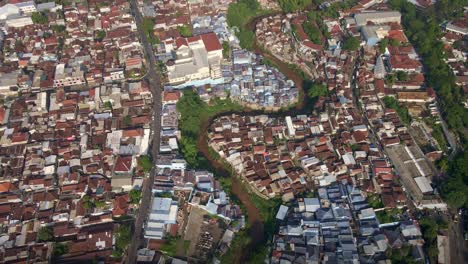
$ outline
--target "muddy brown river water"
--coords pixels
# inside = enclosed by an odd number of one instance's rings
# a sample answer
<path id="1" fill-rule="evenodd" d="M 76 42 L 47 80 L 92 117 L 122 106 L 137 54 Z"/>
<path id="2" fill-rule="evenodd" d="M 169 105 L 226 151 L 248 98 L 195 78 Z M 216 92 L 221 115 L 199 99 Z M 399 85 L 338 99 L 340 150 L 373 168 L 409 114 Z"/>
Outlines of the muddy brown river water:
<path id="1" fill-rule="evenodd" d="M 200 154 L 204 156 L 209 162 L 212 170 L 217 177 L 231 177 L 232 185 L 231 193 L 237 197 L 246 210 L 249 227 L 248 231 L 251 241 L 247 248 L 242 249 L 242 252 L 236 252 L 236 263 L 245 263 L 249 257 L 249 253 L 254 252 L 260 245 L 264 245 L 267 241 L 265 235 L 263 222 L 258 209 L 251 200 L 251 194 L 245 191 L 243 184 L 239 178 L 232 175 L 221 161 L 213 158 L 209 155 L 208 137 L 207 137 L 209 128 L 213 120 L 221 116 L 233 114 L 252 115 L 268 114 L 272 116 L 279 116 L 294 115 L 311 111 L 308 108 L 308 100 L 303 91 L 303 84 L 305 80 L 300 73 L 292 69 L 282 62 L 270 54 L 265 52 L 255 43 L 254 46 L 255 52 L 274 63 L 277 68 L 288 78 L 292 80 L 301 91 L 299 102 L 292 109 L 276 112 L 267 112 L 259 110 L 239 112 L 229 112 L 221 113 L 207 121 L 202 125 L 202 129 L 197 143 Z M 262 16 L 249 23 L 248 28 L 254 31 L 254 25 Z"/>

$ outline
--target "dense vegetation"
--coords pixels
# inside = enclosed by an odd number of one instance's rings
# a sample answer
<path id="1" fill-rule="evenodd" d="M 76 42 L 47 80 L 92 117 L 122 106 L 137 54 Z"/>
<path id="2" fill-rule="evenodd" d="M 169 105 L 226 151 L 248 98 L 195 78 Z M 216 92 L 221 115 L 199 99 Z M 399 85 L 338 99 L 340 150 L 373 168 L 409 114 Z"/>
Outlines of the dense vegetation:
<path id="1" fill-rule="evenodd" d="M 352 36 L 348 36 L 350 37 L 345 38 L 343 42 L 343 49 L 351 51 L 355 51 L 359 49 L 360 45 L 360 39 L 356 37 Z"/>
<path id="2" fill-rule="evenodd" d="M 328 94 L 328 90 L 326 85 L 325 84 L 312 82 L 310 85 L 307 85 L 307 94 L 311 99 L 315 99 L 321 96 L 325 96 Z"/>
<path id="3" fill-rule="evenodd" d="M 310 21 L 305 21 L 302 26 L 303 26 L 304 31 L 312 42 L 316 44 L 321 44 L 321 34 L 320 30 L 315 23 L 315 22 L 308 20 Z"/>
<path id="4" fill-rule="evenodd" d="M 115 257 L 121 257 L 131 240 L 131 226 L 126 224 L 121 224 L 117 230 L 116 234 L 115 235 L 116 238 L 115 243 L 115 248 L 112 254 Z"/>
<path id="5" fill-rule="evenodd" d="M 254 194 L 250 194 L 250 198 L 254 205 L 259 209 L 261 218 L 264 225 L 265 241 L 271 241 L 276 230 L 276 219 L 275 217 L 278 209 L 281 204 L 281 199 L 277 198 L 268 200 L 261 198 Z M 246 229 L 239 232 L 232 241 L 231 246 L 227 253 L 221 257 L 221 263 L 235 263 L 238 258 L 237 254 L 242 250 L 248 248 L 250 243 L 252 242 L 249 233 L 249 228 L 256 228 L 248 225 Z M 251 263 L 254 264 L 263 262 L 268 253 L 268 244 L 264 244 L 257 247 L 254 252 L 242 253 L 244 254 L 248 254 L 248 258 L 247 263 Z M 245 192 L 249 192 L 248 187 L 243 184 L 241 189 Z"/>
<path id="6" fill-rule="evenodd" d="M 41 242 L 49 241 L 53 240 L 54 236 L 52 227 L 50 227 L 46 226 L 41 228 L 38 233 L 38 240 Z"/>
<path id="7" fill-rule="evenodd" d="M 150 157 L 147 155 L 143 155 L 139 157 L 138 162 L 138 166 L 140 166 L 143 170 L 145 172 L 150 172 L 153 166 L 153 164 Z"/>
<path id="8" fill-rule="evenodd" d="M 399 105 L 397 100 L 393 97 L 386 96 L 383 98 L 383 102 L 386 108 L 390 108 L 395 110 L 399 116 L 402 122 L 403 122 L 406 124 L 410 124 L 411 120 L 411 117 L 409 113 L 407 108 Z"/>
<path id="9" fill-rule="evenodd" d="M 390 259 L 392 264 L 421 264 L 421 262 L 417 261 L 415 261 L 411 255 L 412 245 L 408 244 L 404 244 L 401 248 L 397 249 L 389 248 L 386 253 L 386 254 Z"/>
<path id="10" fill-rule="evenodd" d="M 192 36 L 192 31 L 190 27 L 186 25 L 182 25 L 184 26 L 179 26 L 178 25 L 177 30 L 181 36 L 185 37 L 189 37 Z"/>
<path id="11" fill-rule="evenodd" d="M 54 243 L 53 251 L 53 255 L 54 257 L 58 257 L 67 254 L 69 251 L 69 246 L 67 242 L 63 242 L 59 243 Z"/>
<path id="12" fill-rule="evenodd" d="M 248 22 L 254 17 L 260 15 L 262 11 L 259 4 L 256 0 L 240 0 L 230 4 L 228 10 L 227 17 L 227 21 L 230 27 L 234 27 L 237 33 L 236 34 L 239 39 L 241 47 L 245 49 L 251 50 L 253 48 L 253 44 L 255 40 L 255 33 L 245 27 Z"/>
<path id="13" fill-rule="evenodd" d="M 425 241 L 424 247 L 430 258 L 432 260 L 431 263 L 435 263 L 437 259 L 438 252 L 437 241 L 438 230 L 447 228 L 447 223 L 439 219 L 435 220 L 429 217 L 425 217 L 419 220 L 422 234 Z"/>
<path id="14" fill-rule="evenodd" d="M 150 42 L 154 45 L 159 43 L 159 39 L 154 35 L 154 22 L 151 18 L 147 17 L 144 17 L 142 22 L 140 25 L 143 31 L 146 35 L 149 41 Z"/>
<path id="15" fill-rule="evenodd" d="M 424 66 L 427 72 L 426 77 L 430 86 L 434 88 L 438 96 L 443 116 L 447 122 L 450 129 L 458 134 L 462 143 L 461 148 L 466 149 L 468 140 L 468 134 L 466 130 L 468 123 L 468 110 L 463 107 L 463 101 L 467 99 L 461 88 L 455 84 L 455 76 L 444 60 L 446 56 L 444 49 L 444 45 L 441 40 L 442 32 L 439 25 L 444 21 L 463 15 L 463 6 L 466 5 L 466 0 L 442 0 L 438 1 L 432 6 L 422 11 L 417 11 L 415 6 L 404 0 L 391 0 L 390 3 L 393 8 L 401 12 L 405 33 L 409 38 L 423 59 Z M 468 206 L 468 168 L 466 164 L 468 158 L 467 154 L 462 151 L 446 166 L 449 179 L 442 187 L 442 194 L 450 206 L 455 207 Z"/>
<path id="16" fill-rule="evenodd" d="M 177 104 L 177 109 L 181 116 L 179 123 L 179 127 L 183 136 L 180 141 L 181 149 L 185 159 L 192 168 L 202 168 L 207 166 L 207 161 L 199 152 L 197 145 L 197 140 L 202 128 L 202 125 L 213 116 L 219 113 L 235 110 L 241 110 L 242 106 L 232 102 L 230 99 L 222 100 L 217 98 L 212 100 L 211 104 L 208 104 L 201 100 L 199 96 L 192 90 L 185 90 L 183 96 Z"/>
<path id="17" fill-rule="evenodd" d="M 310 0 L 278 0 L 278 3 L 281 8 L 283 11 L 288 13 L 297 11 L 302 10 L 307 6 L 311 4 L 313 2 Z"/>
<path id="18" fill-rule="evenodd" d="M 358 0 L 344 0 L 342 1 L 334 1 L 334 2 L 329 5 L 331 6 L 321 8 L 321 12 L 323 16 L 333 18 L 338 18 L 339 16 L 339 11 L 349 9 L 357 4 Z M 318 5 L 316 6 L 321 6 L 327 0 L 312 0 L 313 4 Z M 332 1 L 327 1 L 330 2 Z"/>
<path id="19" fill-rule="evenodd" d="M 139 204 L 139 203 L 141 199 L 142 191 L 140 190 L 133 189 L 129 192 L 130 202 L 130 203 L 135 204 Z"/>
<path id="20" fill-rule="evenodd" d="M 46 24 L 48 23 L 48 19 L 47 15 L 40 12 L 33 12 L 31 18 L 33 22 L 33 23 L 38 24 Z"/>

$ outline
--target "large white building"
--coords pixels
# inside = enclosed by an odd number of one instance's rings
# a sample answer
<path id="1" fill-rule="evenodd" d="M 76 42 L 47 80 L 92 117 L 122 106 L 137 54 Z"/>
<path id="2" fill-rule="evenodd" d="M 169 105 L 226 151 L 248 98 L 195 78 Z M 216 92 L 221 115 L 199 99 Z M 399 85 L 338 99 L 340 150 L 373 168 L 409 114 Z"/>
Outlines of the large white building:
<path id="1" fill-rule="evenodd" d="M 151 210 L 145 230 L 144 237 L 150 239 L 163 239 L 166 233 L 170 228 L 171 224 L 176 224 L 177 214 L 178 209 L 177 202 L 172 200 L 171 198 L 167 198 L 155 197 L 152 204 Z"/>
<path id="2" fill-rule="evenodd" d="M 33 25 L 33 21 L 32 21 L 31 17 L 27 16 L 23 17 L 20 17 L 6 20 L 5 24 L 7 28 L 19 28 L 31 25 Z"/>
<path id="3" fill-rule="evenodd" d="M 29 14 L 37 11 L 36 6 L 33 0 L 10 0 L 10 3 L 13 4 L 18 7 L 20 11 L 24 14 Z"/>
<path id="4" fill-rule="evenodd" d="M 67 86 L 80 85 L 85 83 L 84 74 L 84 73 L 80 68 L 79 66 L 73 67 L 74 68 L 69 68 L 64 64 L 58 64 L 56 67 L 55 71 L 54 82 L 54 87 L 60 87 Z"/>
<path id="5" fill-rule="evenodd" d="M 367 25 L 368 22 L 371 22 L 375 24 L 382 24 L 386 23 L 395 22 L 400 24 L 401 20 L 401 16 L 400 12 L 394 11 L 381 11 L 377 12 L 366 12 L 355 14 L 354 18 L 357 26 L 363 26 Z"/>
<path id="6" fill-rule="evenodd" d="M 175 51 L 177 59 L 168 61 L 167 65 L 169 84 L 181 84 L 193 81 L 207 79 L 217 79 L 222 77 L 221 72 L 222 47 L 217 37 L 214 33 L 209 33 L 198 36 L 186 38 L 179 38 L 175 40 L 165 41 L 166 51 L 167 52 Z"/>
<path id="7" fill-rule="evenodd" d="M 16 6 L 12 4 L 7 4 L 1 7 L 0 8 L 0 20 L 6 20 L 8 17 L 13 16 L 18 16 L 20 13 L 20 9 Z"/>

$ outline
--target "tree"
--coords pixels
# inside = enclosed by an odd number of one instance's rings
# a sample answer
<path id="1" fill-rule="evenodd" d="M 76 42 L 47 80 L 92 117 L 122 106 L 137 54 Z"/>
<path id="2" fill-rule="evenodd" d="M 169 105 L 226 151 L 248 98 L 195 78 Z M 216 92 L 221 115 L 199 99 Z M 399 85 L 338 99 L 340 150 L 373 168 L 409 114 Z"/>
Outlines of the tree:
<path id="1" fill-rule="evenodd" d="M 347 38 L 346 38 L 343 43 L 343 49 L 351 51 L 355 51 L 359 49 L 360 45 L 360 41 L 357 37 L 351 36 Z"/>
<path id="2" fill-rule="evenodd" d="M 396 74 L 396 78 L 399 80 L 397 81 L 401 81 L 404 82 L 409 80 L 409 76 L 407 72 L 401 71 L 397 71 Z"/>
<path id="3" fill-rule="evenodd" d="M 98 200 L 94 202 L 95 207 L 98 208 L 104 208 L 106 204 L 106 202 L 101 200 Z"/>
<path id="4" fill-rule="evenodd" d="M 45 226 L 40 229 L 38 233 L 38 240 L 41 242 L 50 241 L 52 240 L 54 236 L 52 227 L 49 227 Z"/>
<path id="5" fill-rule="evenodd" d="M 388 74 L 385 78 L 385 84 L 389 85 L 387 86 L 392 86 L 396 81 L 397 79 L 395 75 L 393 74 Z"/>
<path id="6" fill-rule="evenodd" d="M 197 146 L 196 141 L 194 138 L 190 137 L 182 137 L 181 142 L 181 147 L 182 153 L 187 162 L 192 166 L 197 167 L 198 165 L 198 150 Z"/>
<path id="7" fill-rule="evenodd" d="M 130 201 L 130 203 L 134 204 L 138 204 L 140 202 L 141 196 L 141 190 L 132 189 L 129 193 Z"/>
<path id="8" fill-rule="evenodd" d="M 252 31 L 248 30 L 240 30 L 238 34 L 239 42 L 240 40 L 240 45 L 243 49 L 252 50 L 255 39 L 255 35 Z"/>
<path id="9" fill-rule="evenodd" d="M 441 40 L 442 34 L 439 25 L 444 21 L 453 20 L 454 18 L 463 16 L 463 11 L 466 1 L 460 0 L 455 0 L 451 1 L 445 0 L 437 1 L 432 8 L 418 11 L 414 5 L 406 1 L 400 0 L 390 0 L 389 2 L 392 8 L 398 10 L 402 13 L 402 20 L 406 35 L 418 51 L 422 58 L 426 71 L 427 80 L 429 86 L 434 88 L 440 103 L 442 115 L 446 120 L 450 129 L 457 133 L 462 144 L 461 149 L 466 149 L 468 146 L 468 133 L 465 132 L 468 125 L 468 109 L 463 108 L 463 103 L 466 97 L 461 94 L 461 90 L 455 82 L 455 76 L 444 60 L 445 59 L 444 44 Z M 468 173 L 466 151 L 459 154 L 447 164 L 447 174 L 450 178 L 443 183 L 441 190 L 442 197 L 453 207 L 463 206 L 468 206 Z"/>
<path id="10" fill-rule="evenodd" d="M 103 30 L 99 30 L 95 32 L 95 39 L 99 41 L 102 41 L 106 36 L 106 32 Z"/>
<path id="11" fill-rule="evenodd" d="M 149 156 L 145 155 L 143 155 L 139 157 L 138 162 L 138 164 L 141 168 L 142 166 L 143 171 L 148 172 L 150 172 L 153 166 L 153 164 Z"/>
<path id="12" fill-rule="evenodd" d="M 310 0 L 278 0 L 278 3 L 281 8 L 283 11 L 288 13 L 293 12 L 304 9 L 307 5 L 311 4 L 313 2 Z"/>
<path id="13" fill-rule="evenodd" d="M 61 256 L 68 253 L 69 252 L 69 248 L 68 243 L 56 243 L 54 244 L 53 255 L 56 256 Z"/>
<path id="14" fill-rule="evenodd" d="M 192 32 L 191 28 L 186 25 L 182 25 L 184 26 L 179 26 L 178 25 L 177 30 L 181 36 L 185 37 L 189 37 L 192 36 Z"/>
<path id="15" fill-rule="evenodd" d="M 126 248 L 130 242 L 131 240 L 131 228 L 127 225 L 120 225 L 115 235 L 116 240 L 115 244 L 115 248 L 113 254 L 114 256 L 118 257 L 122 256 L 123 253 Z"/>
<path id="16" fill-rule="evenodd" d="M 400 41 L 399 41 L 395 39 L 390 39 L 389 42 L 390 46 L 392 46 L 396 47 L 400 45 Z"/>
<path id="17" fill-rule="evenodd" d="M 394 97 L 386 96 L 383 98 L 383 102 L 386 108 L 390 108 L 396 110 L 396 111 L 400 118 L 403 123 L 409 124 L 411 121 L 411 116 L 410 116 L 407 108 L 405 107 L 400 106 L 398 102 Z"/>
<path id="18" fill-rule="evenodd" d="M 321 44 L 321 34 L 319 29 L 315 23 L 316 22 L 309 21 L 307 21 L 302 24 L 304 31 L 312 42 L 316 44 Z"/>
<path id="19" fill-rule="evenodd" d="M 226 41 L 225 40 L 222 44 L 223 50 L 223 57 L 227 59 L 228 58 L 230 57 L 230 46 L 228 42 Z"/>
<path id="20" fill-rule="evenodd" d="M 130 115 L 126 115 L 125 117 L 124 115 L 123 122 L 126 126 L 131 126 L 132 124 L 132 119 Z"/>
<path id="21" fill-rule="evenodd" d="M 54 31 L 56 33 L 61 33 L 65 31 L 66 27 L 63 25 L 52 25 L 51 27 L 53 32 Z"/>
<path id="22" fill-rule="evenodd" d="M 381 40 L 379 44 L 379 49 L 381 54 L 384 54 L 388 45 L 389 40 L 386 38 L 385 38 Z"/>
<path id="23" fill-rule="evenodd" d="M 107 101 L 105 102 L 104 103 L 104 107 L 110 109 L 112 109 L 112 102 L 111 101 Z"/>
<path id="24" fill-rule="evenodd" d="M 326 96 L 328 91 L 327 86 L 324 84 L 313 83 L 308 89 L 307 91 L 307 95 L 311 98 L 315 98 L 321 96 Z"/>
<path id="25" fill-rule="evenodd" d="M 33 23 L 38 24 L 47 24 L 48 22 L 48 17 L 42 13 L 40 12 L 33 12 L 31 18 L 33 22 Z"/>
<path id="26" fill-rule="evenodd" d="M 154 34 L 154 23 L 153 19 L 148 17 L 144 17 L 142 22 L 141 22 L 140 26 L 142 30 L 146 35 L 149 41 L 154 45 L 159 43 L 159 38 L 157 38 Z"/>
<path id="27" fill-rule="evenodd" d="M 85 209 L 94 209 L 96 206 L 94 200 L 95 199 L 93 199 L 88 195 L 84 195 L 86 196 L 83 196 L 82 200 L 82 204 Z"/>

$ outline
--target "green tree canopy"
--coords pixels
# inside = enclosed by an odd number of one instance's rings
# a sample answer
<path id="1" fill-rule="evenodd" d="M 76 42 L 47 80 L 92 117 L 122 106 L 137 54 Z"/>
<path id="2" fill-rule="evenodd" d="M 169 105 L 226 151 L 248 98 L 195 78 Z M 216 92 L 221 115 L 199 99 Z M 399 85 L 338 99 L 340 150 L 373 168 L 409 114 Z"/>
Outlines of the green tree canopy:
<path id="1" fill-rule="evenodd" d="M 115 248 L 112 254 L 116 257 L 121 257 L 126 248 L 127 247 L 131 240 L 131 227 L 127 225 L 120 225 L 115 235 L 116 240 L 115 244 Z"/>
<path id="2" fill-rule="evenodd" d="M 278 3 L 283 11 L 288 13 L 293 12 L 300 10 L 302 10 L 307 6 L 311 4 L 313 2 L 310 0 L 278 0 Z"/>
<path id="3" fill-rule="evenodd" d="M 95 32 L 95 39 L 101 41 L 106 37 L 106 32 L 103 30 L 99 30 Z"/>
<path id="4" fill-rule="evenodd" d="M 46 226 L 41 228 L 38 233 L 38 239 L 40 242 L 51 241 L 54 237 L 53 231 L 52 227 L 50 227 Z"/>
<path id="5" fill-rule="evenodd" d="M 409 80 L 409 76 L 407 72 L 403 71 L 397 71 L 396 74 L 396 79 L 397 77 L 398 81 L 400 81 L 404 82 Z"/>
<path id="6" fill-rule="evenodd" d="M 44 14 L 40 12 L 33 12 L 31 18 L 33 22 L 33 23 L 38 24 L 47 24 L 48 22 L 48 17 Z"/>
<path id="7" fill-rule="evenodd" d="M 360 45 L 360 41 L 357 37 L 351 36 L 349 37 L 347 37 L 343 42 L 343 48 L 346 50 L 355 51 L 359 49 Z"/>
<path id="8" fill-rule="evenodd" d="M 388 45 L 389 41 L 387 38 L 385 38 L 381 40 L 379 44 L 379 49 L 381 54 L 382 52 L 382 54 L 385 53 L 386 49 Z"/>
<path id="9" fill-rule="evenodd" d="M 231 3 L 228 8 L 227 19 L 229 26 L 236 28 L 236 35 L 240 42 L 240 46 L 245 49 L 251 50 L 255 39 L 255 35 L 252 31 L 245 28 L 246 23 L 253 17 L 261 12 L 260 6 L 257 0 L 239 0 L 239 1 Z"/>
<path id="10" fill-rule="evenodd" d="M 68 243 L 64 242 L 60 243 L 56 243 L 54 244 L 53 255 L 56 256 L 61 256 L 67 254 L 69 251 L 69 247 Z"/>
<path id="11" fill-rule="evenodd" d="M 312 42 L 316 44 L 321 44 L 321 33 L 315 22 L 311 21 L 306 21 L 302 24 L 304 31 Z"/>
<path id="12" fill-rule="evenodd" d="M 153 164 L 149 156 L 145 155 L 143 155 L 139 157 L 138 161 L 138 165 L 146 172 L 150 172 L 153 166 Z"/>
<path id="13" fill-rule="evenodd" d="M 308 89 L 307 91 L 307 95 L 311 98 L 315 98 L 321 96 L 326 96 L 328 91 L 326 84 L 312 83 Z"/>
<path id="14" fill-rule="evenodd" d="M 138 204 L 140 202 L 141 196 L 141 190 L 132 189 L 129 193 L 130 201 L 130 203 L 134 204 Z"/>
<path id="15" fill-rule="evenodd" d="M 177 30 L 181 36 L 185 37 L 189 37 L 192 36 L 192 31 L 190 27 L 186 25 L 182 25 L 184 26 L 179 26 L 178 25 Z"/>
<path id="16" fill-rule="evenodd" d="M 148 17 L 144 17 L 142 22 L 141 22 L 140 26 L 150 42 L 153 44 L 157 44 L 159 43 L 159 39 L 154 35 L 154 24 L 155 26 L 153 19 Z"/>
<path id="17" fill-rule="evenodd" d="M 393 97 L 387 96 L 386 95 L 383 99 L 384 104 L 386 108 L 390 108 L 395 110 L 399 116 L 402 122 L 409 124 L 411 121 L 411 117 L 409 113 L 407 108 L 399 105 L 398 101 Z"/>

